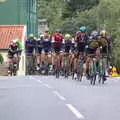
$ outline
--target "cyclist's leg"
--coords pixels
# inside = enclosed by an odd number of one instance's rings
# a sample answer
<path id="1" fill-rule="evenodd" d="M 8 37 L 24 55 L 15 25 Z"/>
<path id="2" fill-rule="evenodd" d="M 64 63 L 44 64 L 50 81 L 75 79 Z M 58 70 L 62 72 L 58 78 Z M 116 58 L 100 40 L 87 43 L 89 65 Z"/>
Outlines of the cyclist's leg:
<path id="1" fill-rule="evenodd" d="M 37 66 L 38 71 L 40 69 L 41 61 L 42 48 L 38 48 L 36 51 L 36 54 Z"/>
<path id="2" fill-rule="evenodd" d="M 11 75 L 12 70 L 11 65 L 13 61 L 13 54 L 8 54 L 8 75 Z"/>

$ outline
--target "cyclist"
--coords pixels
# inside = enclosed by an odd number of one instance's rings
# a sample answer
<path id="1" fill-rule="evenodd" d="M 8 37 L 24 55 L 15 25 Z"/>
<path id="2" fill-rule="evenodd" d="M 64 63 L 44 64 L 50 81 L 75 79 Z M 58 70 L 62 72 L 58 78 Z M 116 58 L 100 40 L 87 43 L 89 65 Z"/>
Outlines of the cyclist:
<path id="1" fill-rule="evenodd" d="M 34 34 L 30 34 L 30 35 L 26 41 L 25 42 L 25 46 L 26 54 L 27 56 L 31 56 L 33 54 L 36 44 L 36 40 L 34 38 Z"/>
<path id="2" fill-rule="evenodd" d="M 76 37 L 75 37 L 75 41 L 76 42 L 75 45 L 78 51 L 78 56 L 80 56 L 78 58 L 81 58 L 79 60 L 84 60 L 85 63 L 86 54 L 85 54 L 85 47 L 86 46 L 89 39 L 86 32 L 87 30 L 86 26 L 82 26 L 80 27 L 80 31 L 78 31 Z M 82 73 L 87 74 L 85 73 L 85 69 L 84 69 L 84 72 Z M 84 68 L 85 68 L 85 67 Z"/>
<path id="3" fill-rule="evenodd" d="M 10 67 L 10 63 L 11 63 L 15 62 L 13 63 L 18 64 L 18 46 L 16 42 L 16 40 L 12 40 L 9 46 L 8 51 L 9 67 L 8 68 L 8 75 L 11 75 L 11 71 L 12 72 Z"/>
<path id="4" fill-rule="evenodd" d="M 56 58 L 61 58 L 60 57 L 59 54 L 63 46 L 63 35 L 62 35 L 60 30 L 58 28 L 55 33 L 54 35 L 53 33 L 52 40 L 52 46 L 55 53 L 53 57 L 53 61 L 52 65 L 53 63 L 53 69 L 55 65 L 55 63 Z M 58 54 L 58 57 L 57 56 Z"/>
<path id="5" fill-rule="evenodd" d="M 103 29 L 100 33 L 100 39 L 102 47 L 102 51 L 103 53 L 107 53 L 109 56 L 108 57 L 112 56 L 111 55 L 111 51 L 112 41 L 110 38 L 109 36 L 108 38 L 107 32 L 104 30 Z"/>
<path id="6" fill-rule="evenodd" d="M 65 34 L 64 39 L 64 45 L 65 53 L 69 53 L 71 49 L 72 45 L 72 38 L 70 34 Z"/>
<path id="7" fill-rule="evenodd" d="M 46 30 L 44 34 L 43 41 L 43 46 L 44 52 L 47 54 L 50 50 L 51 52 L 51 38 L 48 30 Z"/>
<path id="8" fill-rule="evenodd" d="M 65 35 L 63 41 L 64 48 L 63 46 L 64 50 L 64 55 L 62 57 L 62 62 L 61 60 L 62 64 L 62 68 L 65 68 L 63 69 L 64 71 L 64 75 L 67 76 L 65 75 L 69 76 L 68 75 L 70 71 L 69 72 L 70 68 L 69 70 L 70 66 L 70 53 L 72 46 L 72 36 L 68 33 L 66 34 Z"/>
<path id="9" fill-rule="evenodd" d="M 98 59 L 96 60 L 99 60 L 100 50 L 99 51 L 100 44 L 99 43 L 99 39 L 98 35 L 99 35 L 98 31 L 92 31 L 91 36 L 89 38 L 88 44 L 86 50 L 87 55 L 87 59 L 85 63 L 86 67 L 85 66 L 86 70 L 85 71 L 87 74 L 88 76 L 88 72 L 89 64 L 91 60 L 91 55 L 92 55 Z"/>
<path id="10" fill-rule="evenodd" d="M 100 45 L 99 44 L 99 36 L 98 38 L 99 33 L 96 31 L 92 31 L 91 36 L 89 38 L 87 52 L 89 54 L 95 54 L 95 53 L 97 49 Z"/>
<path id="11" fill-rule="evenodd" d="M 25 42 L 25 45 L 26 57 L 27 60 L 26 61 L 27 70 L 30 64 L 33 68 L 34 62 L 33 58 L 35 57 L 35 53 L 33 52 L 35 52 L 36 44 L 36 40 L 34 38 L 34 34 L 30 34 L 28 38 Z"/>
<path id="12" fill-rule="evenodd" d="M 49 30 L 47 30 L 44 32 L 43 43 L 43 51 L 44 49 L 43 57 L 44 61 L 43 62 L 46 67 L 49 67 L 49 55 L 51 57 L 50 53 L 51 55 L 51 38 Z"/>
<path id="13" fill-rule="evenodd" d="M 53 34 L 52 38 L 53 48 L 56 53 L 59 52 L 60 52 L 60 51 L 62 47 L 63 40 L 63 36 L 60 31 L 61 30 L 57 29 L 55 34 Z"/>
<path id="14" fill-rule="evenodd" d="M 108 63 L 105 63 L 106 67 L 105 65 L 106 69 L 106 70 L 109 69 L 109 68 L 111 61 L 111 56 L 112 52 L 111 54 L 112 50 L 111 52 L 112 46 L 112 41 L 110 37 L 108 37 L 107 32 L 104 30 L 103 29 L 100 33 L 100 42 L 102 47 L 102 51 L 101 52 L 106 55 L 107 55 L 106 62 Z M 106 71 L 106 74 L 108 74 L 107 71 Z"/>
<path id="15" fill-rule="evenodd" d="M 88 37 L 86 33 L 87 29 L 85 26 L 81 26 L 80 29 L 79 33 L 78 31 L 76 37 L 75 36 L 76 46 L 78 51 L 81 57 L 82 56 L 83 56 L 85 51 L 85 47 L 87 43 L 88 39 Z"/>
<path id="16" fill-rule="evenodd" d="M 37 64 L 37 70 L 40 70 L 40 68 L 42 61 L 42 54 L 41 56 L 43 47 L 43 42 L 44 34 L 41 34 L 36 40 L 36 50 Z"/>

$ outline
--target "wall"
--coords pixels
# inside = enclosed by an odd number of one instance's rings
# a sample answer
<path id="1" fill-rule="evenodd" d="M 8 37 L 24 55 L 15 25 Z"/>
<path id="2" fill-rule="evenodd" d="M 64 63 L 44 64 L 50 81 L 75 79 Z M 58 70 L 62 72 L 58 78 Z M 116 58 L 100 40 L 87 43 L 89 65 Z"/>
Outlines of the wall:
<path id="1" fill-rule="evenodd" d="M 2 3 L 0 3 L 0 24 L 6 25 L 10 24 L 8 25 L 13 24 L 11 25 L 16 24 L 20 24 L 27 25 L 27 31 L 28 35 L 30 33 L 36 33 L 37 31 L 37 24 L 36 9 L 36 0 L 7 0 L 6 2 Z"/>
<path id="2" fill-rule="evenodd" d="M 2 64 L 0 64 L 0 75 L 7 75 L 8 67 L 8 61 L 7 54 L 7 50 L 0 50 L 0 53 L 2 53 L 4 59 L 4 63 Z"/>

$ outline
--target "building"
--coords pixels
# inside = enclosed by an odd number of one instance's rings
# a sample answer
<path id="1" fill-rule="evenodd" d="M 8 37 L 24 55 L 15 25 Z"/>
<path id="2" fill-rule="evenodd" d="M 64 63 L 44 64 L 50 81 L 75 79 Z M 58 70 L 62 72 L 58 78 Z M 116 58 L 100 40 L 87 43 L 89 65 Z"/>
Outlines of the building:
<path id="1" fill-rule="evenodd" d="M 24 43 L 25 37 L 31 33 L 35 33 L 36 34 L 38 30 L 37 23 L 36 3 L 36 0 L 0 0 L 0 34 L 0 54 L 1 52 L 3 56 L 5 61 L 4 64 L 7 63 L 7 51 L 9 44 L 11 40 L 19 38 L 23 44 L 24 47 Z M 25 58 L 24 49 L 21 56 L 20 65 L 19 74 L 24 75 L 25 73 Z M 0 69 L 2 68 L 0 65 Z"/>
<path id="2" fill-rule="evenodd" d="M 37 19 L 36 4 L 36 0 L 0 0 L 0 24 L 5 25 L 19 25 L 19 24 L 23 25 L 27 25 L 27 31 L 28 35 L 30 33 L 36 33 L 38 29 L 37 24 Z M 2 1 L 4 2 L 1 2 Z"/>
<path id="3" fill-rule="evenodd" d="M 24 46 L 24 42 L 26 30 L 26 26 L 24 25 L 0 25 L 0 54 L 1 52 L 4 59 L 4 63 L 1 65 L 0 63 L 0 75 L 2 74 L 6 74 L 7 73 L 4 73 L 8 71 L 6 70 L 8 67 L 8 57 L 7 53 L 10 42 L 10 41 L 18 38 L 23 44 Z M 22 74 L 22 75 L 25 74 L 25 58 L 24 49 L 21 56 L 20 66 L 19 75 Z"/>
<path id="4" fill-rule="evenodd" d="M 38 33 L 44 33 L 46 29 L 47 30 L 49 28 L 49 24 L 47 19 L 38 19 Z"/>

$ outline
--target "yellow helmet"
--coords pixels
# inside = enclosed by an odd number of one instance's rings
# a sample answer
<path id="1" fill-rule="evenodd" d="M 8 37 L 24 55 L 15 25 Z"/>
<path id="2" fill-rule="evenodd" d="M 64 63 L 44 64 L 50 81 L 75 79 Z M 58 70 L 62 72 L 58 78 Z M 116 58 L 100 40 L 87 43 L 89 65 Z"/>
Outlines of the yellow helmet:
<path id="1" fill-rule="evenodd" d="M 106 36 L 107 34 L 108 33 L 104 30 L 103 29 L 100 33 L 101 36 Z"/>
<path id="2" fill-rule="evenodd" d="M 68 40 L 71 39 L 71 35 L 69 34 L 65 34 L 65 37 L 64 38 Z"/>

